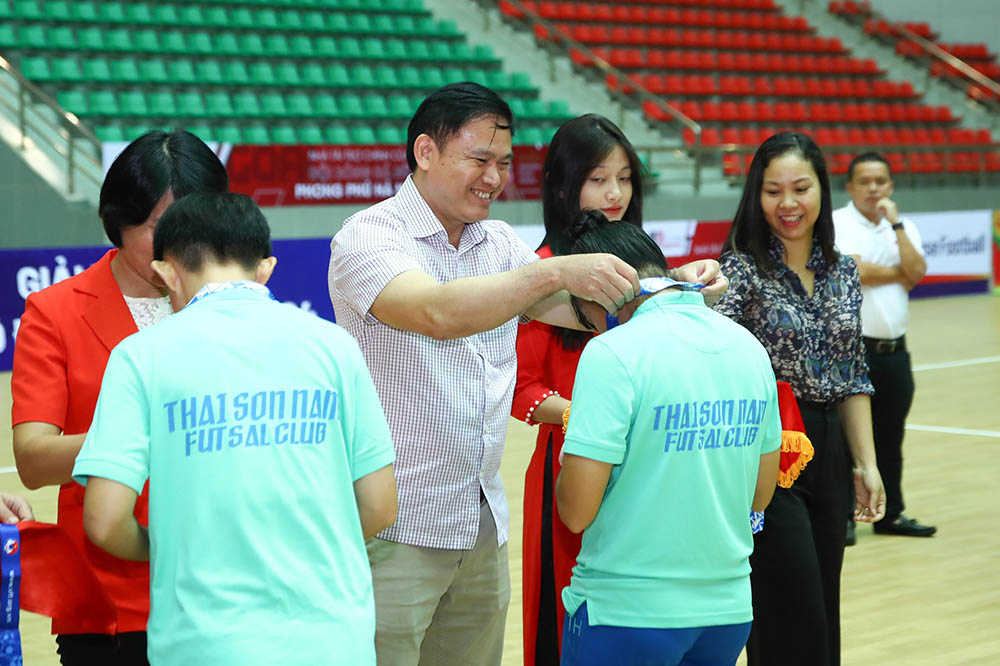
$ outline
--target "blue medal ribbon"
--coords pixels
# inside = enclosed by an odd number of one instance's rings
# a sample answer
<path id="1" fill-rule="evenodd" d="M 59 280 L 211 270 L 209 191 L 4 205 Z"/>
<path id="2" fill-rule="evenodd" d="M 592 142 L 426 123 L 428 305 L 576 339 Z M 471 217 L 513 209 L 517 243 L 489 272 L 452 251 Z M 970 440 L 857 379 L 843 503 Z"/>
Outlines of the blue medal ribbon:
<path id="1" fill-rule="evenodd" d="M 663 277 L 655 277 L 643 278 L 639 280 L 640 290 L 637 296 L 654 294 L 672 287 L 679 287 L 686 291 L 699 291 L 707 285 L 697 283 L 678 281 L 665 276 Z M 618 316 L 607 313 L 606 315 L 607 329 L 609 330 L 619 325 Z"/>
<path id="2" fill-rule="evenodd" d="M 245 289 L 265 295 L 273 300 L 277 300 L 266 286 L 252 280 L 241 280 L 237 281 L 219 282 L 205 284 L 185 306 L 185 308 L 190 306 L 212 293 L 236 289 Z"/>
<path id="3" fill-rule="evenodd" d="M 0 572 L 2 579 L 2 592 L 0 606 L 0 666 L 22 666 L 23 662 L 19 630 L 20 595 L 20 581 L 21 575 L 20 552 L 21 541 L 19 531 L 16 525 L 0 524 Z"/>

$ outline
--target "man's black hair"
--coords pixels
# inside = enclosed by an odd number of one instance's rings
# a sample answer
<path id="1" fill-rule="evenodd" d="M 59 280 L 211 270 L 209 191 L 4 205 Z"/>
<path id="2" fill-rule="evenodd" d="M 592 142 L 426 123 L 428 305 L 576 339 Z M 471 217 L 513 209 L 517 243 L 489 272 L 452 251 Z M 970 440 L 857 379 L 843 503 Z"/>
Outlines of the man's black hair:
<path id="1" fill-rule="evenodd" d="M 876 152 L 870 151 L 861 154 L 852 159 L 847 169 L 846 176 L 848 182 L 852 181 L 855 167 L 859 164 L 866 162 L 879 162 L 884 163 L 891 178 L 891 166 L 888 161 L 884 156 Z"/>
<path id="2" fill-rule="evenodd" d="M 261 259 L 271 256 L 271 247 L 269 227 L 265 217 L 252 199 L 242 194 L 228 193 L 190 195 L 171 204 L 161 217 L 154 232 L 153 243 L 154 260 L 163 260 L 165 256 L 174 257 L 187 271 L 198 272 L 208 260 L 223 263 L 235 262 L 249 271 L 254 271 Z"/>
<path id="3" fill-rule="evenodd" d="M 406 156 L 410 170 L 415 172 L 417 165 L 414 150 L 415 139 L 422 134 L 428 134 L 442 151 L 447 142 L 467 123 L 484 116 L 497 116 L 500 121 L 497 125 L 497 130 L 509 130 L 512 137 L 514 133 L 514 122 L 513 113 L 508 105 L 497 93 L 477 83 L 468 81 L 449 84 L 438 89 L 425 98 L 410 121 L 407 134 Z"/>

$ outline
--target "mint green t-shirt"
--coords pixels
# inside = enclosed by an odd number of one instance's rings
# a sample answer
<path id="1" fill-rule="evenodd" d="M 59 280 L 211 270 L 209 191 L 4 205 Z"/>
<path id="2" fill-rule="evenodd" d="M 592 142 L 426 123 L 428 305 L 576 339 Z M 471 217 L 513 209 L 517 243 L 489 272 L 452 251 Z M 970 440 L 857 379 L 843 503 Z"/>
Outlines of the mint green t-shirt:
<path id="1" fill-rule="evenodd" d="M 149 532 L 151 544 L 151 613 L 148 625 L 148 656 L 155 666 L 351 663 L 374 665 L 374 606 L 371 577 L 352 482 L 395 461 L 387 424 L 357 342 L 338 326 L 257 292 L 239 288 L 207 295 L 164 321 L 124 340 L 111 353 L 91 429 L 75 464 L 74 477 L 83 484 L 91 475 L 117 481 L 139 492 L 149 477 Z"/>
<path id="2" fill-rule="evenodd" d="M 577 371 L 564 452 L 614 464 L 606 493 L 594 522 L 585 531 L 570 586 L 563 590 L 563 602 L 570 615 L 586 601 L 590 624 L 645 628 L 681 628 L 744 623 L 752 620 L 749 557 L 753 544 L 748 516 L 755 489 L 760 456 L 780 447 L 780 425 L 775 379 L 767 353 L 748 330 L 706 307 L 700 293 L 665 291 L 644 301 L 628 322 L 591 340 L 583 351 Z"/>

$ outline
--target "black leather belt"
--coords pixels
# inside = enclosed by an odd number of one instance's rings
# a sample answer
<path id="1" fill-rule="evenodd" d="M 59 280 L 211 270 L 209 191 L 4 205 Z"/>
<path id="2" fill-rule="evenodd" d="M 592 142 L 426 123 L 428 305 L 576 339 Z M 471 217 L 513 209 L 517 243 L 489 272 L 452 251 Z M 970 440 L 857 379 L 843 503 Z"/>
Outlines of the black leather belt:
<path id="1" fill-rule="evenodd" d="M 880 354 L 887 354 L 905 350 L 905 335 L 895 339 L 882 339 L 866 337 L 863 338 L 864 345 L 869 352 Z"/>

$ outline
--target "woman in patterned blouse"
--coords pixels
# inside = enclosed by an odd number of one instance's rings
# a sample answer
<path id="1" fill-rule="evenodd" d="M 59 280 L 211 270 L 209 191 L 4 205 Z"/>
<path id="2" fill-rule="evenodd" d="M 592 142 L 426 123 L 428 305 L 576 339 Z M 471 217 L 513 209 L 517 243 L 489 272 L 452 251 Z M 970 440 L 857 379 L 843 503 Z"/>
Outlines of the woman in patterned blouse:
<path id="1" fill-rule="evenodd" d="M 885 496 L 873 449 L 870 403 L 871 386 L 861 336 L 859 274 L 854 260 L 835 251 L 829 178 L 821 152 L 809 136 L 784 131 L 765 140 L 753 158 L 743 195 L 719 261 L 732 286 L 715 307 L 754 333 L 769 352 L 776 377 L 791 384 L 798 399 L 808 435 L 815 448 L 815 456 L 791 489 L 778 488 L 765 514 L 764 531 L 755 536 L 755 551 L 751 558 L 754 623 L 747 649 L 749 666 L 836 666 L 840 663 L 839 586 L 845 539 L 843 508 L 849 500 L 843 479 L 849 464 L 843 438 L 853 460 L 857 520 L 872 522 L 884 515 Z"/>

